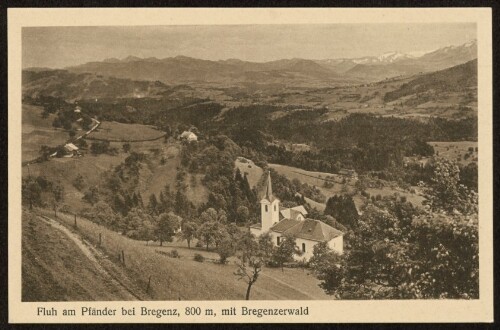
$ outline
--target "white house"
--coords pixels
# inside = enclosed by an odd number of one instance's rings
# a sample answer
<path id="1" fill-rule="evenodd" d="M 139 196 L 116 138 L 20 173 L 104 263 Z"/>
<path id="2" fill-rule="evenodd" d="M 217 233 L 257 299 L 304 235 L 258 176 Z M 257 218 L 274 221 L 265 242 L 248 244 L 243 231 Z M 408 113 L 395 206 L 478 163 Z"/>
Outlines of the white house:
<path id="1" fill-rule="evenodd" d="M 259 236 L 264 233 L 269 232 L 275 245 L 279 245 L 283 236 L 292 235 L 296 240 L 297 247 L 302 251 L 302 255 L 293 257 L 297 260 L 308 260 L 313 254 L 313 248 L 319 242 L 328 242 L 329 247 L 339 254 L 343 254 L 343 237 L 344 233 L 328 225 L 322 221 L 306 218 L 307 212 L 303 206 L 299 206 L 291 208 L 280 208 L 280 201 L 272 194 L 272 184 L 270 174 L 268 174 L 267 186 L 265 194 L 261 202 L 261 223 L 250 226 L 250 230 L 255 236 Z"/>
<path id="2" fill-rule="evenodd" d="M 197 141 L 198 138 L 197 135 L 192 132 L 188 131 L 184 131 L 180 136 L 180 139 L 186 140 L 190 142 L 193 141 Z"/>
<path id="3" fill-rule="evenodd" d="M 68 143 L 64 145 L 64 148 L 66 152 L 66 156 L 64 157 L 72 157 L 79 154 L 79 148 L 72 143 Z"/>

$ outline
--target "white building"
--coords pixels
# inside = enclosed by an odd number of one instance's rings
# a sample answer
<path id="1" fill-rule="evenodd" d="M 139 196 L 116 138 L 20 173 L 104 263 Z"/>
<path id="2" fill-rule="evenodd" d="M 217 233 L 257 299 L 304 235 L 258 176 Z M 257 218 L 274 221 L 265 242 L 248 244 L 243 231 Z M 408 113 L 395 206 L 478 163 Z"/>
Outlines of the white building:
<path id="1" fill-rule="evenodd" d="M 292 235 L 296 240 L 297 247 L 302 251 L 302 255 L 295 255 L 296 261 L 303 260 L 308 260 L 313 254 L 313 248 L 319 242 L 327 242 L 331 249 L 339 254 L 343 254 L 343 237 L 344 233 L 332 227 L 321 221 L 306 218 L 307 212 L 303 206 L 299 206 L 291 208 L 280 208 L 280 201 L 272 194 L 272 184 L 270 174 L 268 174 L 266 192 L 261 202 L 261 223 L 250 226 L 250 230 L 255 236 L 259 236 L 264 233 L 269 232 L 275 245 L 279 245 L 283 236 Z"/>
<path id="2" fill-rule="evenodd" d="M 197 141 L 197 135 L 192 132 L 188 131 L 184 131 L 180 136 L 180 139 L 186 140 L 190 142 L 193 141 Z"/>

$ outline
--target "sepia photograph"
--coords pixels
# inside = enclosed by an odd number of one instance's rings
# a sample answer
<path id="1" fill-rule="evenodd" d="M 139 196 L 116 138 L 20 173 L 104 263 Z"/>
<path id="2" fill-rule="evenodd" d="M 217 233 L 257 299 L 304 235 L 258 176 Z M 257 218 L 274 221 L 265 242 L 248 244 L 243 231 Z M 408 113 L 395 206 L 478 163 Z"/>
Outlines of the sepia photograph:
<path id="1" fill-rule="evenodd" d="M 20 294 L 21 303 L 143 301 L 397 301 L 479 301 L 480 297 L 480 228 L 491 225 L 493 219 L 479 214 L 480 161 L 488 161 L 479 142 L 481 108 L 478 54 L 479 35 L 476 21 L 392 22 L 225 24 L 169 24 L 33 25 L 20 27 L 20 102 L 19 106 L 20 202 Z M 308 307 L 277 311 L 265 308 L 252 315 L 308 315 Z M 36 316 L 61 316 L 49 307 L 37 307 Z M 104 310 L 88 308 L 82 316 L 106 315 Z M 245 315 L 245 308 L 234 313 L 228 307 L 221 315 Z"/>

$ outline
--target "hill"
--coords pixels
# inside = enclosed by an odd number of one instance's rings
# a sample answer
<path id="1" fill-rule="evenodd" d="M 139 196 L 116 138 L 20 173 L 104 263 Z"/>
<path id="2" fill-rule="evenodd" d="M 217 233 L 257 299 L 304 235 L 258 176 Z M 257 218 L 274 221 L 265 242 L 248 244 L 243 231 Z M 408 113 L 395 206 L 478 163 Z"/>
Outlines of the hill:
<path id="1" fill-rule="evenodd" d="M 467 92 L 468 90 L 477 88 L 477 59 L 448 69 L 422 75 L 404 84 L 396 90 L 386 93 L 384 99 L 387 103 L 408 96 L 417 94 L 430 93 L 432 94 L 450 92 Z"/>
<path id="2" fill-rule="evenodd" d="M 378 81 L 399 76 L 404 76 L 441 70 L 461 64 L 477 58 L 477 42 L 473 41 L 460 45 L 444 47 L 430 52 L 418 57 L 413 56 L 396 52 L 391 52 L 378 56 L 374 56 L 350 59 L 336 59 L 316 61 L 319 64 L 341 75 L 345 78 L 358 79 L 365 81 Z"/>
<path id="3" fill-rule="evenodd" d="M 87 241 L 97 254 L 101 253 L 108 264 L 109 274 L 120 277 L 128 287 L 146 288 L 149 276 L 151 276 L 151 289 L 149 295 L 142 298 L 150 300 L 243 300 L 247 285 L 233 274 L 236 268 L 232 257 L 226 265 L 215 264 L 212 260 L 216 254 L 197 248 L 188 249 L 185 242 L 173 242 L 161 247 L 155 243 L 132 240 L 87 220 L 79 217 L 78 227 L 70 230 L 78 241 Z M 265 268 L 261 273 L 258 280 L 252 288 L 251 299 L 256 300 L 269 300 L 273 299 L 296 300 L 331 299 L 318 285 L 318 281 L 313 275 L 298 269 L 286 269 L 283 273 L 280 268 Z M 57 240 L 53 239 L 46 242 L 48 253 L 36 254 L 26 260 L 30 262 L 38 255 L 37 263 L 30 269 L 40 275 L 33 279 L 26 271 L 25 275 L 30 281 L 30 287 L 37 296 L 51 295 L 52 300 L 62 300 L 62 296 L 57 292 L 39 292 L 41 286 L 46 280 L 53 281 L 51 275 L 45 273 L 40 265 L 52 260 L 57 266 L 62 265 L 55 281 L 63 276 L 70 276 L 75 267 L 85 275 L 93 271 L 89 261 L 92 257 L 77 254 L 74 244 L 67 244 L 68 250 L 62 251 L 55 250 L 58 246 Z M 111 287 L 103 287 L 101 278 L 95 278 L 95 285 L 91 282 L 82 282 L 79 288 L 72 293 L 73 300 L 90 300 L 85 293 L 99 291 L 101 297 L 114 294 Z M 73 216 L 60 213 L 56 222 L 68 230 L 73 227 L 74 220 Z M 194 261 L 192 257 L 195 252 L 205 256 L 206 261 L 202 263 Z M 57 235 L 53 228 L 42 223 L 46 235 Z M 179 252 L 181 258 L 172 258 L 167 255 L 173 248 Z M 125 254 L 125 266 L 116 257 L 123 250 Z M 39 226 L 41 220 L 35 219 L 30 222 L 26 221 L 28 225 Z M 39 212 L 52 218 L 53 213 L 42 210 Z M 98 246 L 99 232 L 102 238 L 102 245 Z M 31 231 L 27 230 L 22 233 L 26 235 Z M 71 240 L 59 235 L 65 241 Z M 25 241 L 33 238 L 27 235 Z M 139 289 L 133 293 L 140 294 Z M 65 281 L 70 285 L 71 280 Z"/>
<path id="4" fill-rule="evenodd" d="M 123 269 L 115 265 L 86 241 L 75 235 L 65 227 L 54 221 L 47 220 L 34 213 L 24 212 L 22 219 L 22 282 L 22 301 L 100 301 L 145 299 L 147 296 L 143 289 L 139 288 Z"/>
<path id="5" fill-rule="evenodd" d="M 110 76 L 125 79 L 159 81 L 169 84 L 202 83 L 212 83 L 229 84 L 254 82 L 257 83 L 277 83 L 284 84 L 293 82 L 306 84 L 321 81 L 339 81 L 339 77 L 327 68 L 323 67 L 311 60 L 298 59 L 282 60 L 261 63 L 236 60 L 209 61 L 182 56 L 160 59 L 142 58 L 128 58 L 116 61 L 89 62 L 81 65 L 67 68 L 68 71 L 76 73 L 91 73 L 99 75 Z"/>
<path id="6" fill-rule="evenodd" d="M 56 116 L 53 114 L 48 114 L 46 118 L 42 117 L 43 108 L 38 106 L 23 104 L 22 109 L 22 162 L 33 160 L 40 156 L 39 152 L 42 145 L 53 147 L 63 144 L 68 140 L 69 136 L 67 132 L 61 129 L 53 128 L 52 123 Z"/>
<path id="7" fill-rule="evenodd" d="M 142 81 L 126 79 L 120 79 L 112 77 L 105 77 L 99 74 L 85 73 L 72 73 L 66 70 L 34 71 L 28 70 L 24 70 L 22 76 L 23 92 L 23 96 L 28 96 L 34 98 L 41 96 L 46 96 L 59 97 L 67 100 L 86 99 L 118 98 L 127 97 L 150 97 L 157 96 L 168 90 L 168 86 L 158 81 Z"/>

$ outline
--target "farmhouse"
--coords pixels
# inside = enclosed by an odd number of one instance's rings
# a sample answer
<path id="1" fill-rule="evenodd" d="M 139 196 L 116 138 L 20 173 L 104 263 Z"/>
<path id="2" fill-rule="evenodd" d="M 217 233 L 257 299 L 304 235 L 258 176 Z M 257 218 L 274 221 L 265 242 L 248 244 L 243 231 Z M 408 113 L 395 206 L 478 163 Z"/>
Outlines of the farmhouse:
<path id="1" fill-rule="evenodd" d="M 256 236 L 269 232 L 275 245 L 279 245 L 283 236 L 291 235 L 296 239 L 296 243 L 303 255 L 295 256 L 295 260 L 308 260 L 312 255 L 314 246 L 320 242 L 328 242 L 329 247 L 339 254 L 343 254 L 343 237 L 344 233 L 318 220 L 311 219 L 307 218 L 307 212 L 303 206 L 299 206 L 291 208 L 280 208 L 280 201 L 272 194 L 272 184 L 270 174 L 268 173 L 267 185 L 265 194 L 261 202 L 261 222 L 250 227 L 251 232 Z"/>
<path id="2" fill-rule="evenodd" d="M 81 107 L 80 106 L 76 106 L 74 110 L 75 113 L 81 113 Z"/>
<path id="3" fill-rule="evenodd" d="M 181 141 L 182 140 L 186 140 L 190 142 L 193 141 L 197 141 L 198 138 L 197 135 L 192 132 L 188 131 L 184 131 L 180 136 Z"/>
<path id="4" fill-rule="evenodd" d="M 79 148 L 75 145 L 72 143 L 68 143 L 64 145 L 64 148 L 66 155 L 65 157 L 70 157 L 75 156 L 79 154 Z"/>

